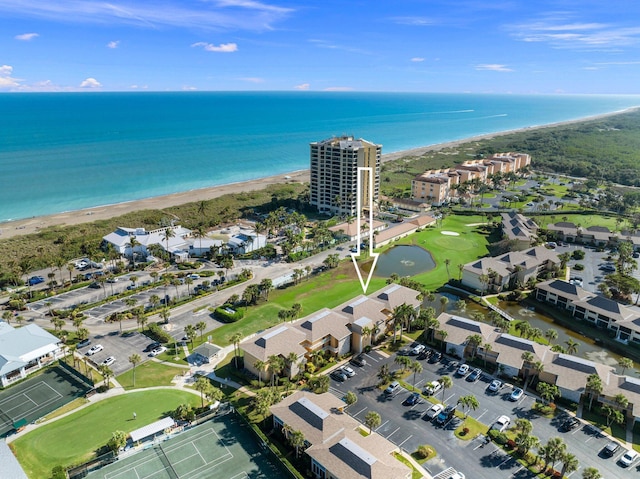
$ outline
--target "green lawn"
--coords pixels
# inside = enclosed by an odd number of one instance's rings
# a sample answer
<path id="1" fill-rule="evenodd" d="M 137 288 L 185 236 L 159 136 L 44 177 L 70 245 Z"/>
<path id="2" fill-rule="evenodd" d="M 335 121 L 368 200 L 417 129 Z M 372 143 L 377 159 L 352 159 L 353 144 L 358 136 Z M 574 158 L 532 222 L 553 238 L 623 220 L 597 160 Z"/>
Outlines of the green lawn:
<path id="1" fill-rule="evenodd" d="M 606 216 L 595 214 L 584 215 L 582 214 L 573 214 L 563 210 L 559 210 L 553 215 L 547 215 L 541 216 L 531 215 L 531 218 L 542 227 L 545 228 L 550 224 L 562 221 L 568 221 L 585 228 L 592 226 L 606 226 L 612 231 L 620 229 L 620 227 L 626 228 L 629 226 L 626 223 L 616 224 L 616 217 L 612 216 Z"/>
<path id="2" fill-rule="evenodd" d="M 64 418 L 37 429 L 15 440 L 11 446 L 19 461 L 29 477 L 35 479 L 42 479 L 50 476 L 52 468 L 58 465 L 68 466 L 81 463 L 92 457 L 96 451 L 107 443 L 114 431 L 119 430 L 129 432 L 160 419 L 182 403 L 188 403 L 195 407 L 200 407 L 200 398 L 196 395 L 183 391 L 175 390 L 155 390 L 130 393 L 101 401 Z M 133 412 L 137 413 L 137 420 L 132 419 Z"/>
<path id="3" fill-rule="evenodd" d="M 434 228 L 428 228 L 420 232 L 411 235 L 389 245 L 408 244 L 421 246 L 430 252 L 436 264 L 433 270 L 414 276 L 413 279 L 425 285 L 427 289 L 436 290 L 448 281 L 449 277 L 458 279 L 459 275 L 458 265 L 473 261 L 488 254 L 488 236 L 480 231 L 477 226 L 468 226 L 480 223 L 486 223 L 486 217 L 480 215 L 472 216 L 461 216 L 453 215 L 445 218 L 442 225 Z M 458 236 L 443 235 L 442 231 L 458 232 Z M 448 275 L 447 273 L 446 259 L 450 260 Z"/>
<path id="4" fill-rule="evenodd" d="M 136 366 L 135 371 L 135 388 L 133 382 L 133 368 L 116 378 L 121 385 L 127 390 L 136 388 L 146 388 L 156 386 L 171 386 L 171 380 L 176 376 L 188 370 L 185 369 L 169 366 L 153 361 L 147 361 Z"/>

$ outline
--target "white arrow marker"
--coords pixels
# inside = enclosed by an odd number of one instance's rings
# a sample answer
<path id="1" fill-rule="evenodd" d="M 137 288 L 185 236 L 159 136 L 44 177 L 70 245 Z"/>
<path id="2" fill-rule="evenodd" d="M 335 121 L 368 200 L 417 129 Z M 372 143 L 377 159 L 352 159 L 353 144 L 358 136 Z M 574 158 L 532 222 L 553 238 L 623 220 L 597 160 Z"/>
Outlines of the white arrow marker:
<path id="1" fill-rule="evenodd" d="M 357 240 L 357 253 L 350 253 L 364 294 L 366 294 L 367 289 L 376 266 L 379 254 L 373 252 L 373 199 L 374 177 L 373 168 L 369 167 L 358 167 L 357 172 Z M 365 283 L 363 276 L 357 261 L 361 254 L 362 234 L 361 221 L 362 223 L 362 189 L 363 175 L 365 171 L 369 171 L 368 180 L 369 184 L 368 207 L 369 216 L 368 221 L 369 225 L 368 232 L 368 241 L 369 255 L 373 261 Z"/>

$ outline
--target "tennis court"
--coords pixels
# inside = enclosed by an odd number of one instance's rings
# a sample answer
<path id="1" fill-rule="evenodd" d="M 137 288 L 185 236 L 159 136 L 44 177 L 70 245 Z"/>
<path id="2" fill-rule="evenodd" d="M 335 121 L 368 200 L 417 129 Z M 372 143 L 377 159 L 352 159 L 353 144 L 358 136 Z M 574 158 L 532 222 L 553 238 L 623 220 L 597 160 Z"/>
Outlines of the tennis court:
<path id="1" fill-rule="evenodd" d="M 117 461 L 89 474 L 88 479 L 204 479 L 214 477 L 218 479 L 272 478 L 287 478 L 289 474 L 271 454 L 268 449 L 263 449 L 245 423 L 233 413 L 215 418 L 163 442 L 151 446 L 133 455 Z"/>
<path id="2" fill-rule="evenodd" d="M 14 423 L 21 421 L 27 424 L 32 422 L 83 395 L 89 390 L 90 386 L 59 367 L 54 367 L 33 378 L 24 381 L 1 392 L 0 393 L 0 437 L 5 436 L 14 429 Z"/>

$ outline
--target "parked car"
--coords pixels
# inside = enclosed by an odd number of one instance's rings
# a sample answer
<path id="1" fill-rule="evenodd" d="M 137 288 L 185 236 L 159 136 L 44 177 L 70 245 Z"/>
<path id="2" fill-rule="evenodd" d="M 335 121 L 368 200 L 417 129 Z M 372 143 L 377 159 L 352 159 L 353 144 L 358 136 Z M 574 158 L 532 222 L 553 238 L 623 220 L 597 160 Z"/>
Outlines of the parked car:
<path id="1" fill-rule="evenodd" d="M 355 376 L 355 371 L 350 367 L 346 365 L 344 365 L 340 370 L 348 377 L 350 378 L 354 376 Z"/>
<path id="2" fill-rule="evenodd" d="M 402 388 L 399 382 L 398 381 L 394 381 L 384 390 L 384 394 L 387 396 L 395 396 Z"/>
<path id="3" fill-rule="evenodd" d="M 459 472 L 455 472 L 451 475 L 447 477 L 449 478 L 446 479 L 466 479 L 465 475 L 463 473 Z"/>
<path id="4" fill-rule="evenodd" d="M 33 286 L 44 282 L 46 280 L 41 276 L 32 276 L 28 281 L 29 286 Z"/>
<path id="5" fill-rule="evenodd" d="M 163 346 L 160 346 L 154 349 L 150 352 L 150 356 L 154 357 L 166 351 L 167 348 Z"/>
<path id="6" fill-rule="evenodd" d="M 351 359 L 351 363 L 359 367 L 363 367 L 363 366 L 367 365 L 366 359 L 361 355 L 358 355 Z"/>
<path id="7" fill-rule="evenodd" d="M 435 425 L 443 426 L 451 420 L 455 414 L 457 408 L 453 405 L 445 406 L 445 409 L 436 416 L 435 421 Z"/>
<path id="8" fill-rule="evenodd" d="M 100 283 L 93 281 L 95 282 L 90 283 L 88 287 L 94 289 L 100 289 L 101 287 Z"/>
<path id="9" fill-rule="evenodd" d="M 442 357 L 442 353 L 438 352 L 434 352 L 430 357 L 428 362 L 432 364 L 434 364 L 441 360 Z"/>
<path id="10" fill-rule="evenodd" d="M 408 406 L 413 406 L 420 403 L 421 401 L 421 397 L 419 393 L 415 392 L 410 395 L 403 401 L 403 405 Z"/>
<path id="11" fill-rule="evenodd" d="M 524 394 L 524 391 L 520 388 L 515 388 L 509 397 L 509 401 L 515 402 L 521 399 Z"/>
<path id="12" fill-rule="evenodd" d="M 87 338 L 87 339 L 80 341 L 76 344 L 76 348 L 79 349 L 90 345 L 91 344 L 91 340 Z"/>
<path id="13" fill-rule="evenodd" d="M 496 430 L 500 432 L 504 432 L 508 427 L 510 423 L 510 419 L 507 415 L 502 415 L 493 423 L 490 429 L 492 430 Z"/>
<path id="14" fill-rule="evenodd" d="M 110 356 L 103 360 L 101 364 L 101 365 L 106 366 L 110 366 L 115 363 L 116 359 L 114 358 L 116 357 Z"/>
<path id="15" fill-rule="evenodd" d="M 559 428 L 561 432 L 568 432 L 573 430 L 580 426 L 580 421 L 575 417 L 569 417 L 561 424 L 560 428 Z"/>
<path id="16" fill-rule="evenodd" d="M 107 283 L 115 283 L 119 281 L 119 277 L 111 277 L 106 280 Z"/>
<path id="17" fill-rule="evenodd" d="M 423 393 L 428 396 L 434 395 L 435 394 L 442 389 L 442 384 L 438 381 L 431 381 L 424 386 Z"/>
<path id="18" fill-rule="evenodd" d="M 195 274 L 190 274 L 188 277 L 193 280 L 199 279 L 201 275 L 193 273 Z"/>
<path id="19" fill-rule="evenodd" d="M 480 368 L 475 368 L 466 378 L 467 381 L 471 382 L 475 382 L 479 380 L 481 376 L 482 372 Z"/>
<path id="20" fill-rule="evenodd" d="M 423 420 L 431 421 L 432 420 L 442 412 L 445 406 L 442 404 L 438 403 L 431 406 L 425 413 L 423 417 Z"/>
<path id="21" fill-rule="evenodd" d="M 343 382 L 347 380 L 348 379 L 346 375 L 346 374 L 339 370 L 334 370 L 330 375 L 331 378 L 339 382 Z"/>
<path id="22" fill-rule="evenodd" d="M 87 351 L 86 355 L 90 356 L 94 355 L 99 352 L 100 352 L 104 349 L 102 345 L 100 344 L 98 344 L 93 346 Z"/>
<path id="23" fill-rule="evenodd" d="M 487 391 L 491 393 L 498 393 L 500 389 L 501 389 L 503 384 L 502 381 L 496 379 L 491 382 L 487 388 Z"/>
<path id="24" fill-rule="evenodd" d="M 433 352 L 433 351 L 427 348 L 425 348 L 417 357 L 418 360 L 422 360 L 429 359 Z"/>
<path id="25" fill-rule="evenodd" d="M 602 448 L 601 454 L 606 457 L 612 457 L 619 449 L 621 447 L 620 444 L 614 441 L 610 441 L 612 442 L 607 443 L 603 449 Z"/>
<path id="26" fill-rule="evenodd" d="M 469 371 L 469 365 L 467 364 L 461 364 L 458 369 L 456 373 L 458 376 L 462 377 L 466 375 Z"/>
<path id="27" fill-rule="evenodd" d="M 154 342 L 147 345 L 143 351 L 146 352 L 150 352 L 155 349 L 161 346 L 161 343 L 157 342 Z"/>
<path id="28" fill-rule="evenodd" d="M 634 451 L 636 450 L 630 449 L 632 450 L 627 450 L 619 459 L 619 463 L 624 467 L 630 467 L 635 461 L 638 456 L 638 452 Z"/>
<path id="29" fill-rule="evenodd" d="M 418 344 L 410 351 L 410 355 L 416 356 L 426 349 L 426 346 L 422 345 L 423 344 Z"/>

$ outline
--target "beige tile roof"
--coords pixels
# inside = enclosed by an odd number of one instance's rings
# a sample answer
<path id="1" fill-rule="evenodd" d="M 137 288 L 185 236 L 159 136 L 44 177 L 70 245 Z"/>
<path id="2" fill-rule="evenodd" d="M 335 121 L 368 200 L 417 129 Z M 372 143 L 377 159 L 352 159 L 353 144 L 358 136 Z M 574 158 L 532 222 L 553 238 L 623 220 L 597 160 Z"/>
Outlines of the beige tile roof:
<path id="1" fill-rule="evenodd" d="M 350 322 L 350 318 L 333 310 L 327 308 L 323 308 L 317 312 L 296 322 L 294 326 L 302 332 L 311 343 L 329 335 L 339 340 L 349 336 L 351 332 L 347 326 Z"/>
<path id="2" fill-rule="evenodd" d="M 555 384 L 559 387 L 574 391 L 579 391 L 584 392 L 588 376 L 592 374 L 598 374 L 603 381 L 605 386 L 611 382 L 615 382 L 614 376 L 615 370 L 614 368 L 585 359 L 570 355 L 561 353 L 553 353 L 549 352 L 543 361 L 544 367 L 544 373 L 552 374 L 557 376 Z"/>
<path id="3" fill-rule="evenodd" d="M 265 331 L 258 336 L 251 339 L 240 344 L 240 349 L 244 350 L 257 359 L 265 361 L 272 355 L 279 355 L 286 356 L 293 351 L 300 356 L 304 355 L 307 351 L 300 345 L 306 338 L 304 334 L 298 329 L 291 325 L 285 324 L 280 324 Z"/>
<path id="4" fill-rule="evenodd" d="M 362 317 L 366 317 L 375 322 L 384 321 L 388 318 L 384 311 L 387 306 L 385 302 L 362 295 L 360 295 L 355 298 L 335 308 L 335 310 L 343 314 L 350 316 L 352 321 L 356 320 Z"/>
<path id="5" fill-rule="evenodd" d="M 531 352 L 537 360 L 542 360 L 549 349 L 538 343 L 515 336 L 503 333 L 496 338 L 492 345 L 492 352 L 498 353 L 497 362 L 502 364 L 520 369 L 523 365 L 522 353 Z"/>
<path id="6" fill-rule="evenodd" d="M 622 394 L 628 399 L 630 404 L 632 404 L 632 414 L 636 417 L 640 416 L 640 379 L 626 376 L 613 375 L 612 379 L 610 382 L 609 387 L 605 387 L 603 391 L 604 394 L 611 398 L 615 397 L 618 394 Z"/>
<path id="7" fill-rule="evenodd" d="M 494 328 L 488 324 L 457 316 L 452 315 L 448 313 L 441 313 L 437 319 L 441 325 L 439 329 L 447 331 L 446 342 L 459 345 L 465 343 L 467 338 L 472 335 L 478 334 L 482 336 L 484 342 L 488 342 L 496 334 Z"/>
<path id="8" fill-rule="evenodd" d="M 344 222 L 328 228 L 330 232 L 331 231 L 336 233 L 342 231 L 344 235 L 351 237 L 355 237 L 358 233 L 357 221 L 353 221 L 352 223 Z M 373 227 L 374 231 L 383 227 L 386 225 L 385 223 L 374 219 L 373 223 Z M 368 235 L 369 227 L 367 220 L 362 223 L 368 227 L 360 233 L 363 235 Z"/>
<path id="9" fill-rule="evenodd" d="M 334 476 L 341 479 L 395 479 L 410 478 L 412 473 L 411 469 L 396 459 L 390 454 L 398 448 L 390 442 L 375 433 L 365 437 L 361 436 L 356 430 L 346 430 L 326 444 L 315 444 L 306 450 L 307 454 L 323 466 Z"/>
<path id="10" fill-rule="evenodd" d="M 345 417 L 355 421 L 347 415 L 338 411 L 345 407 L 345 403 L 330 393 L 316 394 L 304 391 L 297 391 L 270 408 L 272 414 L 281 420 L 284 424 L 289 425 L 295 430 L 301 431 L 308 442 L 312 444 L 320 444 L 328 440 L 344 430 L 346 426 L 350 428 L 354 427 L 351 423 L 345 424 Z"/>
<path id="11" fill-rule="evenodd" d="M 360 478 L 383 479 L 410 478 L 411 470 L 393 457 L 391 453 L 397 450 L 397 446 L 375 433 L 365 437 L 361 436 L 357 430 L 361 424 L 341 410 L 346 404 L 331 393 L 316 394 L 304 391 L 298 391 L 271 407 L 272 414 L 284 423 L 301 432 L 311 445 L 306 451 L 308 455 L 316 460 L 336 477 L 345 479 Z"/>
<path id="12" fill-rule="evenodd" d="M 386 303 L 387 309 L 392 311 L 396 307 L 403 304 L 408 304 L 416 308 L 421 305 L 421 300 L 417 299 L 418 292 L 410 288 L 397 284 L 391 284 L 373 293 L 371 297 L 375 298 Z"/>
<path id="13" fill-rule="evenodd" d="M 564 297 L 574 302 L 590 298 L 596 294 L 587 291 L 571 283 L 558 279 L 554 279 L 549 281 L 536 284 L 536 288 L 545 291 Z"/>

